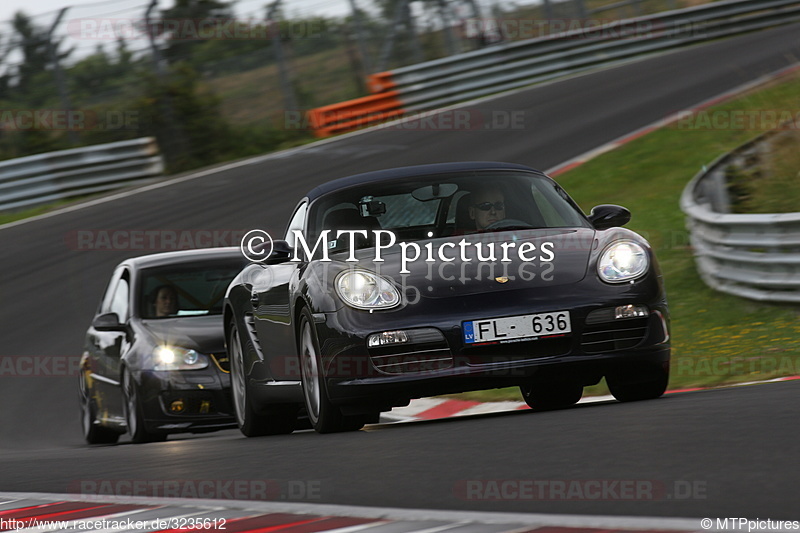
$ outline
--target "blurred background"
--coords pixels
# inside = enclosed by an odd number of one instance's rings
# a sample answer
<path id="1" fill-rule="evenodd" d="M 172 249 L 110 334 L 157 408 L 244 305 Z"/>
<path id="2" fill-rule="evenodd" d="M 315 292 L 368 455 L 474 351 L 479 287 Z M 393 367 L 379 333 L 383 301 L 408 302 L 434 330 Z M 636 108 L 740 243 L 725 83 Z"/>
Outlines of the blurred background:
<path id="1" fill-rule="evenodd" d="M 519 39 L 530 38 L 565 29 L 575 20 L 611 21 L 698 4 L 699 0 L 548 0 L 538 2 L 498 0 L 278 0 L 270 4 L 254 0 L 227 3 L 215 0 L 179 0 L 171 5 L 145 0 L 107 0 L 35 13 L 6 6 L 0 28 L 0 160 L 87 145 L 154 136 L 164 156 L 168 174 L 297 144 L 313 138 L 307 127 L 286 127 L 287 116 L 303 118 L 305 110 L 370 94 L 365 82 L 368 75 Z M 83 127 L 69 128 L 69 110 L 80 110 Z M 34 128 L 18 122 L 21 116 L 44 125 Z M 505 20 L 514 22 L 513 31 L 499 31 Z M 38 3 L 35 9 L 44 9 L 48 4 Z"/>

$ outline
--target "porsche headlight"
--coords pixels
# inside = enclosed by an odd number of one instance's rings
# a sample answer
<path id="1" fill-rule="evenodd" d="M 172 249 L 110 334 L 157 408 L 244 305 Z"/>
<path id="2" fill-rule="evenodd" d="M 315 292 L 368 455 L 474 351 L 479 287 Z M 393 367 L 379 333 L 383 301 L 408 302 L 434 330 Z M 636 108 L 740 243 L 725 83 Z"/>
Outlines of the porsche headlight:
<path id="1" fill-rule="evenodd" d="M 392 283 L 386 279 L 371 272 L 362 270 L 352 270 L 341 273 L 335 283 L 336 291 L 340 298 L 348 305 L 357 309 L 387 309 L 398 305 L 400 301 L 400 295 Z"/>
<path id="2" fill-rule="evenodd" d="M 209 364 L 208 357 L 195 351 L 195 350 L 172 346 L 159 346 L 154 353 L 154 370 L 159 371 L 190 370 L 197 370 L 207 368 Z"/>
<path id="3" fill-rule="evenodd" d="M 609 245 L 602 253 L 598 262 L 598 275 L 605 281 L 613 283 L 632 280 L 641 276 L 646 272 L 649 266 L 649 260 L 647 252 L 641 245 L 631 240 L 620 240 Z"/>

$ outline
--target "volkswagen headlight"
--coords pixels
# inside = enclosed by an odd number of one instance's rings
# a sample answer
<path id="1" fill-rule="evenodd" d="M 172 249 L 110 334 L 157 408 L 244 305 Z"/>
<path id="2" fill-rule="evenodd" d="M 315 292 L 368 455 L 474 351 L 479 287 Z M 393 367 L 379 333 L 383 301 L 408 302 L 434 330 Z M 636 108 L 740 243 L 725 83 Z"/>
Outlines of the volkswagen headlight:
<path id="1" fill-rule="evenodd" d="M 620 240 L 609 245 L 602 253 L 598 262 L 598 275 L 605 281 L 613 283 L 628 281 L 638 278 L 648 271 L 649 263 L 649 258 L 646 250 L 639 244 L 631 240 Z"/>
<path id="2" fill-rule="evenodd" d="M 172 346 L 159 346 L 154 353 L 154 370 L 159 371 L 190 370 L 197 370 L 207 368 L 209 364 L 208 356 L 199 353 L 192 349 Z"/>
<path id="3" fill-rule="evenodd" d="M 337 295 L 348 305 L 355 308 L 368 310 L 377 309 L 386 309 L 394 307 L 400 303 L 400 294 L 390 281 L 372 272 L 361 270 L 352 270 L 341 273 L 338 277 L 335 284 Z"/>

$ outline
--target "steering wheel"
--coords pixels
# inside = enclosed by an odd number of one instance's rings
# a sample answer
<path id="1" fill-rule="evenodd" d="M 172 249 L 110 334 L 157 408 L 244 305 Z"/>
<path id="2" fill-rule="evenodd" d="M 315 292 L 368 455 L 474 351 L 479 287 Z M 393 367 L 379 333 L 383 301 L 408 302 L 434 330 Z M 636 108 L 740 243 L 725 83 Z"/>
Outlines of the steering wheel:
<path id="1" fill-rule="evenodd" d="M 515 229 L 530 229 L 536 227 L 522 220 L 514 219 L 503 219 L 494 222 L 485 227 L 483 231 L 490 230 Z"/>

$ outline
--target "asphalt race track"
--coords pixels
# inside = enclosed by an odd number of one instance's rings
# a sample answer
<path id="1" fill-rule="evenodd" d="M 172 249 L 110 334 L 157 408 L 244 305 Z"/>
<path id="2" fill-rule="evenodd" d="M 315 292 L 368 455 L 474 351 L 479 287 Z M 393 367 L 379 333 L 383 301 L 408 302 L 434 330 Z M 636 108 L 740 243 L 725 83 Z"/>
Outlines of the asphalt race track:
<path id="1" fill-rule="evenodd" d="M 289 499 L 340 504 L 498 511 L 695 517 L 738 516 L 797 519 L 798 381 L 674 395 L 658 400 L 627 405 L 611 402 L 540 414 L 520 412 L 460 419 L 372 427 L 354 434 L 320 436 L 306 430 L 289 436 L 246 439 L 234 430 L 207 436 L 172 437 L 167 443 L 89 447 L 83 444 L 79 428 L 75 362 L 82 349 L 83 335 L 114 264 L 138 252 L 81 250 L 74 238 L 76 231 L 145 230 L 246 230 L 258 227 L 278 236 L 302 192 L 336 177 L 387 167 L 460 160 L 501 160 L 547 169 L 652 122 L 797 61 L 800 56 L 800 26 L 794 25 L 662 55 L 465 107 L 476 116 L 508 116 L 506 112 L 522 112 L 522 127 L 449 131 L 384 129 L 246 163 L 170 186 L 0 230 L 0 322 L 2 330 L 0 358 L 41 363 L 29 374 L 4 365 L 0 375 L 0 491 L 69 492 L 89 480 L 275 479 Z M 654 497 L 534 501 L 524 498 L 494 498 L 488 480 L 531 480 L 554 482 L 574 480 L 624 480 L 648 483 Z M 290 487 L 314 487 L 313 496 L 292 494 Z"/>

